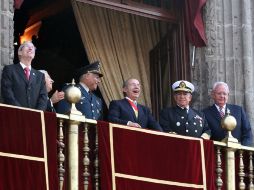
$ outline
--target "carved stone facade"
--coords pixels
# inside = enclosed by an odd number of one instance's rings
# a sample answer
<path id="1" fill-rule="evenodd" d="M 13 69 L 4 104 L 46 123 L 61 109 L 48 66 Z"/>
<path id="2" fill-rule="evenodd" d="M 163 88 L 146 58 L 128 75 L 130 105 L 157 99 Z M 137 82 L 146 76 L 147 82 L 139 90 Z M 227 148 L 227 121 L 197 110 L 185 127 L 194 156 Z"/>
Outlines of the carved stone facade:
<path id="1" fill-rule="evenodd" d="M 207 0 L 207 1 L 204 11 L 204 19 L 208 43 L 206 48 L 200 48 L 196 50 L 195 65 L 193 68 L 192 79 L 198 91 L 198 97 L 193 104 L 196 108 L 201 109 L 213 103 L 210 98 L 210 93 L 213 83 L 217 81 L 223 81 L 229 84 L 230 92 L 229 103 L 237 104 L 244 107 L 250 119 L 250 121 L 254 129 L 254 79 L 253 49 L 254 45 L 253 41 L 254 17 L 252 11 L 254 7 L 254 1 L 250 0 L 237 0 L 233 1 L 229 0 Z"/>
<path id="2" fill-rule="evenodd" d="M 14 53 L 14 49 L 13 45 L 14 41 L 13 39 L 14 29 L 14 25 L 13 18 L 14 14 L 13 1 L 7 0 L 1 0 L 0 3 L 0 24 L 1 22 L 0 29 L 0 76 L 1 77 L 2 70 L 4 65 L 12 64 L 13 63 Z"/>

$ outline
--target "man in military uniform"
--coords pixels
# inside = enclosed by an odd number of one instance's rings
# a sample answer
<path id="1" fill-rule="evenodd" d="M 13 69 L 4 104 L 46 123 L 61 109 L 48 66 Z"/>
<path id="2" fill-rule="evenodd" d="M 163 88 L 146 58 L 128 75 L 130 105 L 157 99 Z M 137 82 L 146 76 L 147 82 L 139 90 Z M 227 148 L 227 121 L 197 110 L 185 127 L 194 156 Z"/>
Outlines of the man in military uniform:
<path id="1" fill-rule="evenodd" d="M 81 68 L 77 71 L 76 76 L 79 81 L 79 84 L 75 85 L 81 90 L 81 97 L 80 101 L 76 104 L 76 108 L 84 115 L 89 119 L 101 120 L 103 117 L 103 115 L 102 100 L 97 96 L 93 93 L 97 88 L 99 83 L 101 82 L 101 77 L 103 77 L 102 73 L 100 71 L 100 64 L 97 60 L 96 62 Z M 70 110 L 70 104 L 65 100 L 63 100 L 58 103 L 57 108 L 57 112 L 60 113 L 68 113 Z"/>
<path id="2" fill-rule="evenodd" d="M 174 92 L 174 99 L 176 103 L 176 106 L 163 109 L 160 114 L 160 124 L 165 132 L 170 132 L 175 133 L 181 135 L 196 137 L 200 137 L 205 139 L 209 139 L 211 132 L 209 128 L 206 120 L 203 113 L 191 108 L 189 105 L 192 99 L 192 93 L 194 90 L 194 85 L 187 81 L 182 80 L 176 82 L 172 85 L 172 89 Z"/>

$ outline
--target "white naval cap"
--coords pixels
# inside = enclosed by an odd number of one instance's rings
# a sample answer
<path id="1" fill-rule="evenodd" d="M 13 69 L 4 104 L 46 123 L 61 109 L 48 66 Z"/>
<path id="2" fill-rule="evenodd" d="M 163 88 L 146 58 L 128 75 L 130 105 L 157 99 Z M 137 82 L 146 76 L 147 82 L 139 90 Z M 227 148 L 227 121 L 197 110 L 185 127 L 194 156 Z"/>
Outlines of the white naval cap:
<path id="1" fill-rule="evenodd" d="M 194 86 L 193 84 L 189 82 L 184 80 L 179 80 L 181 81 L 176 81 L 174 84 L 173 82 L 172 89 L 174 92 L 182 91 L 189 92 L 191 93 L 194 92 Z"/>

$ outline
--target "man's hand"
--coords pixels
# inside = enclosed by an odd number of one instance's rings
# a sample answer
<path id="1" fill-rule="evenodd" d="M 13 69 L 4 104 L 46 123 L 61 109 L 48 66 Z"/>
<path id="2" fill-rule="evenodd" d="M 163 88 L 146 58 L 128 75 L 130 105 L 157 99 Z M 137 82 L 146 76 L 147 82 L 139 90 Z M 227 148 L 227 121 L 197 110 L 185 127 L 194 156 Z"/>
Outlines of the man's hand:
<path id="1" fill-rule="evenodd" d="M 58 102 L 63 99 L 64 99 L 64 92 L 63 91 L 59 92 L 58 91 L 57 89 L 53 94 L 51 98 L 50 98 L 53 104 Z"/>
<path id="2" fill-rule="evenodd" d="M 137 123 L 136 123 L 129 121 L 127 125 L 130 126 L 140 128 L 142 127 Z"/>

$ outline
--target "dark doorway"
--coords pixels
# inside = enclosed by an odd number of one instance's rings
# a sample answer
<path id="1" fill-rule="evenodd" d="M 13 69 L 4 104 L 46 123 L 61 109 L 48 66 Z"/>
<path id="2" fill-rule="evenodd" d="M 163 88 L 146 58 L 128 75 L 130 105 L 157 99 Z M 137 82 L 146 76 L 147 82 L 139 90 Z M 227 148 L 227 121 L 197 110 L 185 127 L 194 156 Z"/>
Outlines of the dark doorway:
<path id="1" fill-rule="evenodd" d="M 53 1 L 43 0 L 36 3 L 38 4 L 33 3 L 29 0 L 25 0 L 20 10 L 15 10 L 14 17 L 14 43 L 16 43 L 14 57 L 14 63 L 18 63 L 17 49 L 20 43 L 20 36 L 24 35 L 25 29 L 36 23 L 40 22 L 40 27 L 37 35 L 31 39 L 36 47 L 36 55 L 32 63 L 32 67 L 38 70 L 47 70 L 54 82 L 52 93 L 56 90 L 62 90 L 62 89 L 66 83 L 71 83 L 73 78 L 75 77 L 75 71 L 79 68 L 89 64 L 85 49 L 78 29 L 72 8 L 70 4 L 56 3 L 60 0 L 51 0 Z M 58 8 L 54 10 L 55 6 L 50 4 L 54 1 L 57 6 L 62 6 L 62 8 Z M 103 99 L 99 90 L 98 89 L 95 93 Z M 105 105 L 104 113 L 107 113 L 107 109 Z"/>
<path id="2" fill-rule="evenodd" d="M 40 69 L 47 70 L 55 82 L 53 87 L 56 89 L 61 89 L 63 84 L 70 83 L 73 77 L 75 70 L 80 67 L 88 64 L 88 60 L 86 54 L 76 23 L 71 7 L 53 16 L 41 20 L 41 26 L 37 36 L 33 36 L 32 40 L 36 47 L 36 55 L 32 65 L 36 69 Z M 21 25 L 25 23 L 21 22 L 15 22 L 15 28 L 24 28 Z M 23 34 L 17 31 L 14 35 L 18 35 Z M 17 62 L 17 53 L 15 53 L 15 62 Z M 17 36 L 16 39 L 19 37 Z"/>

